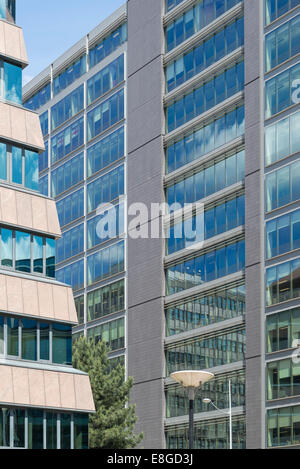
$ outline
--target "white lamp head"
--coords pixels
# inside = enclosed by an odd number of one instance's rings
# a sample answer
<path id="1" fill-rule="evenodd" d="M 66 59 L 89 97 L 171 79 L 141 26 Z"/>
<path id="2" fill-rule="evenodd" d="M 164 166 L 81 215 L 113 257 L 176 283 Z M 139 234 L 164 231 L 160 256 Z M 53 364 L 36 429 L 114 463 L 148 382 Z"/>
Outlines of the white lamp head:
<path id="1" fill-rule="evenodd" d="M 211 403 L 211 399 L 207 398 L 205 398 L 201 401 L 206 404 L 210 404 Z"/>
<path id="2" fill-rule="evenodd" d="M 199 387 L 204 383 L 210 380 L 214 377 L 214 374 L 209 372 L 196 370 L 183 370 L 185 371 L 180 371 L 172 373 L 170 376 L 172 379 L 180 383 L 182 386 L 190 388 L 195 388 Z"/>

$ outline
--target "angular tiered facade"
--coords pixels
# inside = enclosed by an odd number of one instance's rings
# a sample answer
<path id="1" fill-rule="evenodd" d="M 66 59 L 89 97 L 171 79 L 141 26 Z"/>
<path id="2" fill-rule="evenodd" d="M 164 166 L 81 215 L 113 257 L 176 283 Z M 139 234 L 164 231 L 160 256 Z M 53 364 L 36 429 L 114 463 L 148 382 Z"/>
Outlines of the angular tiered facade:
<path id="1" fill-rule="evenodd" d="M 28 64 L 22 30 L 15 23 L 15 0 L 0 0 L 0 68 L 1 72 L 0 91 L 0 383 L 0 448 L 57 449 L 88 448 L 88 413 L 95 411 L 89 378 L 86 374 L 72 368 L 72 326 L 77 325 L 77 317 L 71 288 L 55 280 L 55 242 L 61 235 L 55 202 L 38 192 L 38 163 L 39 153 L 45 149 L 38 114 L 22 107 L 22 69 Z"/>

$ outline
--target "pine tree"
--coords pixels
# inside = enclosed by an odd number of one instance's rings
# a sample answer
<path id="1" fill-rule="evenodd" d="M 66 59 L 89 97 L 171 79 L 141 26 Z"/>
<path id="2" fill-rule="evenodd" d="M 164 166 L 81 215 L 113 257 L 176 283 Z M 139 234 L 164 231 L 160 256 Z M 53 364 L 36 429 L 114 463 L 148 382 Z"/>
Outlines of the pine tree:
<path id="1" fill-rule="evenodd" d="M 135 405 L 128 404 L 130 394 L 133 384 L 132 377 L 125 381 L 124 376 L 125 376 L 124 367 L 119 364 L 111 369 L 107 354 L 108 350 L 105 342 L 100 340 L 97 344 L 93 339 L 88 339 L 84 337 L 80 337 L 74 344 L 73 351 L 73 366 L 78 369 L 88 373 L 90 378 L 96 410 L 96 414 L 90 414 L 89 437 L 90 448 L 97 449 L 129 449 L 134 448 L 143 440 L 143 434 L 136 435 L 134 432 L 134 427 L 137 420 L 135 413 Z"/>

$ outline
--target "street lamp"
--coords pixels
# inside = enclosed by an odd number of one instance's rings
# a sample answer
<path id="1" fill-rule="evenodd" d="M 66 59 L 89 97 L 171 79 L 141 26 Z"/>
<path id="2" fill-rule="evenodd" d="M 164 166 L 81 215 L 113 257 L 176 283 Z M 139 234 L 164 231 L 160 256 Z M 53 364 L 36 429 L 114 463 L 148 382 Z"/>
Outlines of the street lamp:
<path id="1" fill-rule="evenodd" d="M 195 393 L 196 389 L 200 387 L 204 383 L 212 379 L 214 376 L 212 373 L 204 371 L 192 370 L 173 372 L 170 376 L 175 381 L 180 383 L 183 387 L 187 389 L 188 393 L 189 405 L 189 449 L 193 449 L 194 443 L 194 405 Z"/>
<path id="2" fill-rule="evenodd" d="M 212 404 L 213 407 L 220 412 L 228 416 L 229 416 L 229 427 L 230 445 L 230 449 L 232 449 L 232 408 L 231 389 L 231 380 L 228 380 L 228 384 L 229 392 L 228 390 L 229 404 L 229 411 L 224 411 L 220 409 L 214 404 L 210 398 L 205 398 L 203 399 L 203 403 L 210 404 Z"/>

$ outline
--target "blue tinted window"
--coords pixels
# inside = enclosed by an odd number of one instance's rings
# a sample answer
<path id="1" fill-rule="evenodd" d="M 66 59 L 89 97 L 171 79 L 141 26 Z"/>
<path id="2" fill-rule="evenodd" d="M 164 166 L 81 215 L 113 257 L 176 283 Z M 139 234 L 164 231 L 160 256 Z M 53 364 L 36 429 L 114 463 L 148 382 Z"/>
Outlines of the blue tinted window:
<path id="1" fill-rule="evenodd" d="M 17 147 L 12 147 L 12 182 L 21 185 L 23 181 L 22 174 L 22 149 Z"/>
<path id="2" fill-rule="evenodd" d="M 65 163 L 52 171 L 52 197 L 55 197 L 82 181 L 84 176 L 84 156 L 82 152 L 81 154 L 77 155 L 70 160 Z"/>
<path id="3" fill-rule="evenodd" d="M 39 189 L 39 157 L 38 153 L 32 151 L 26 150 L 25 151 L 25 187 L 29 188 L 30 189 L 38 191 Z"/>
<path id="4" fill-rule="evenodd" d="M 103 59 L 109 55 L 121 45 L 127 41 L 127 24 L 125 23 L 118 28 L 112 33 L 107 37 L 95 46 L 89 51 L 89 62 L 91 68 L 103 60 Z"/>
<path id="5" fill-rule="evenodd" d="M 204 240 L 225 232 L 225 231 L 233 229 L 244 223 L 245 203 L 244 196 L 240 196 L 217 206 L 204 212 L 204 220 L 202 214 L 193 216 L 192 218 L 176 224 L 170 228 L 167 243 L 167 254 L 171 254 L 177 251 L 185 248 L 193 244 Z M 204 236 L 200 235 L 201 229 L 197 229 L 202 225 L 203 220 L 205 228 Z"/>
<path id="6" fill-rule="evenodd" d="M 286 13 L 286 12 L 300 4 L 300 0 L 265 0 L 266 12 L 266 23 L 267 25 L 274 21 L 282 15 Z"/>
<path id="7" fill-rule="evenodd" d="M 51 159 L 53 163 L 61 159 L 69 153 L 74 151 L 81 146 L 84 142 L 84 120 L 85 119 L 81 118 L 73 124 L 66 128 L 61 132 L 57 134 L 51 138 Z"/>
<path id="8" fill-rule="evenodd" d="M 175 203 L 183 205 L 184 203 L 195 202 L 213 193 L 223 189 L 244 179 L 244 157 L 245 159 L 244 149 L 236 154 L 229 156 L 223 160 L 211 165 L 195 174 L 186 178 L 184 181 L 177 182 L 168 187 L 166 191 L 166 196 L 168 204 L 171 205 Z M 184 185 L 191 184 L 193 187 L 190 192 L 193 196 L 189 198 L 188 194 L 184 191 Z"/>
<path id="9" fill-rule="evenodd" d="M 166 72 L 167 90 L 169 92 L 184 82 L 222 58 L 244 43 L 244 18 L 240 18 L 213 35 L 210 39 L 206 40 L 201 44 L 196 46 L 182 57 L 180 57 L 167 66 Z M 222 100 L 219 96 L 219 102 Z"/>
<path id="10" fill-rule="evenodd" d="M 0 142 L 0 179 L 5 180 L 7 180 L 7 153 L 6 144 Z"/>
<path id="11" fill-rule="evenodd" d="M 124 271 L 124 242 L 122 242 L 115 244 L 92 255 L 87 258 L 88 280 L 88 285 L 99 281 Z"/>
<path id="12" fill-rule="evenodd" d="M 167 107 L 166 113 L 167 115 L 167 131 L 170 132 L 206 111 L 210 109 L 220 102 L 220 97 L 215 92 L 216 89 L 223 89 L 225 94 L 221 90 L 222 99 L 223 101 L 244 88 L 244 75 L 243 71 L 244 67 L 244 62 L 240 62 L 230 68 L 221 74 L 211 79 L 200 87 L 174 103 Z M 191 103 L 195 103 L 195 107 L 191 107 Z M 222 82 L 221 88 L 220 87 L 220 78 Z"/>
<path id="13" fill-rule="evenodd" d="M 230 9 L 237 4 L 240 0 L 223 0 L 220 5 L 220 0 L 200 0 L 195 5 L 182 15 L 166 27 L 166 47 L 168 52 L 180 44 L 191 36 L 205 27 L 226 11 Z M 173 7 L 180 3 L 181 0 L 176 0 L 171 2 Z"/>
<path id="14" fill-rule="evenodd" d="M 244 241 L 240 241 L 209 252 L 202 256 L 196 257 L 188 261 L 182 262 L 166 270 L 166 278 L 167 296 L 196 286 L 236 272 L 245 268 L 245 245 Z"/>
<path id="15" fill-rule="evenodd" d="M 83 216 L 84 214 L 84 189 L 80 189 L 80 190 L 68 196 L 61 200 L 56 202 L 57 210 L 59 218 L 60 224 L 62 226 L 66 225 L 71 222 Z"/>
<path id="16" fill-rule="evenodd" d="M 81 261 L 76 262 L 61 269 L 57 269 L 56 276 L 57 281 L 64 283 L 71 286 L 74 291 L 81 289 L 84 285 L 84 260 L 79 260 Z"/>
<path id="17" fill-rule="evenodd" d="M 49 185 L 48 174 L 39 179 L 39 192 L 44 195 L 47 196 L 49 195 Z"/>
<path id="18" fill-rule="evenodd" d="M 108 211 L 102 214 L 87 221 L 87 241 L 88 249 L 112 239 L 117 238 L 120 234 L 124 232 L 124 205 L 120 204 L 111 209 L 108 213 Z M 104 218 L 109 221 L 107 225 L 103 226 L 98 224 Z M 103 227 L 103 233 L 101 230 Z"/>
<path id="19" fill-rule="evenodd" d="M 88 113 L 87 118 L 87 124 L 88 140 L 90 140 L 101 133 L 106 130 L 111 126 L 119 121 L 124 118 L 124 91 L 123 89 Z"/>
<path id="20" fill-rule="evenodd" d="M 37 110 L 48 102 L 51 98 L 51 87 L 50 83 L 49 83 L 38 92 L 24 102 L 24 106 L 29 109 L 33 110 Z"/>
<path id="21" fill-rule="evenodd" d="M 267 175 L 266 180 L 266 211 L 270 211 L 299 199 L 300 197 L 300 170 L 299 161 L 291 165 L 287 166 Z"/>
<path id="22" fill-rule="evenodd" d="M 91 183 L 87 187 L 87 208 L 88 212 L 95 210 L 100 204 L 104 203 L 109 202 L 124 194 L 124 166 L 122 165 L 108 173 Z"/>
<path id="23" fill-rule="evenodd" d="M 47 140 L 44 144 L 45 145 L 45 149 L 44 152 L 39 154 L 39 172 L 41 172 L 47 168 L 48 168 L 49 165 L 48 160 L 48 155 L 49 145 Z"/>
<path id="24" fill-rule="evenodd" d="M 48 134 L 49 132 L 49 124 L 48 111 L 47 111 L 41 115 L 40 116 L 40 122 L 43 135 L 44 136 Z"/>
<path id="25" fill-rule="evenodd" d="M 300 245 L 300 236 L 300 211 L 298 210 L 291 213 L 280 217 L 268 222 L 266 226 L 266 256 L 268 259 L 275 256 L 283 254 L 291 250 L 298 249 Z"/>
<path id="26" fill-rule="evenodd" d="M 61 262 L 82 252 L 84 248 L 84 225 L 82 224 L 75 227 L 70 230 L 63 233 L 62 237 L 56 243 L 56 261 L 57 263 Z"/>
<path id="27" fill-rule="evenodd" d="M 266 82 L 266 100 L 265 107 L 266 119 L 271 117 L 275 114 L 285 109 L 294 104 L 293 95 L 295 88 L 293 85 L 294 81 L 299 78 L 300 64 L 298 64 L 287 70 L 283 72 Z"/>
<path id="28" fill-rule="evenodd" d="M 3 67 L 3 72 L 4 88 L 2 96 L 5 100 L 20 104 L 22 103 L 22 71 L 21 67 L 12 64 L 7 62 L 1 62 L 0 60 L 1 68 Z"/>
<path id="29" fill-rule="evenodd" d="M 192 161 L 201 157 L 210 151 L 211 151 L 239 136 L 243 135 L 244 131 L 244 107 L 242 106 L 227 114 L 215 120 L 210 124 L 206 125 L 195 131 L 190 135 L 182 140 L 168 147 L 166 151 L 167 165 L 167 171 L 169 173 Z"/>
<path id="30" fill-rule="evenodd" d="M 104 168 L 120 158 L 124 156 L 124 128 L 122 127 L 116 131 L 94 145 L 87 150 L 87 169 L 88 177 Z"/>
<path id="31" fill-rule="evenodd" d="M 71 65 L 65 70 L 53 79 L 53 95 L 55 96 L 61 91 L 72 84 L 72 83 L 86 72 L 86 56 L 84 55 Z"/>
<path id="32" fill-rule="evenodd" d="M 56 128 L 64 122 L 74 116 L 83 109 L 84 101 L 84 88 L 82 84 L 80 87 L 75 90 L 51 108 L 51 127 L 53 131 Z"/>
<path id="33" fill-rule="evenodd" d="M 98 98 L 112 89 L 124 80 L 124 55 L 122 55 L 87 81 L 87 100 L 88 104 Z"/>

